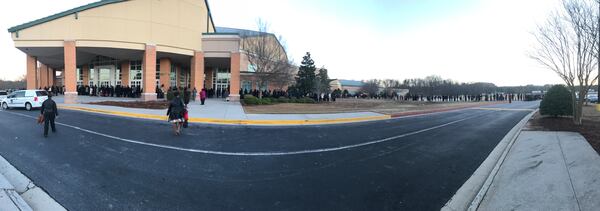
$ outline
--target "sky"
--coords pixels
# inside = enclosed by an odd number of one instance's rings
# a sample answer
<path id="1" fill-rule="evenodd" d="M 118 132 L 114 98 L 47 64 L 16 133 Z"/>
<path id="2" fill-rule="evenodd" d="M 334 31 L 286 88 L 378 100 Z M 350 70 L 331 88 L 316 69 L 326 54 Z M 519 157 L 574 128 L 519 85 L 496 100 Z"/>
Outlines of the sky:
<path id="1" fill-rule="evenodd" d="M 317 66 L 328 68 L 330 78 L 359 80 L 374 79 L 397 79 L 418 78 L 435 75 L 461 82 L 490 82 L 500 86 L 557 84 L 562 82 L 558 76 L 529 58 L 528 54 L 535 45 L 532 34 L 538 24 L 543 23 L 549 13 L 558 7 L 558 0 L 339 0 L 208 0 L 216 26 L 250 29 L 257 29 L 257 20 L 261 19 L 269 24 L 269 31 L 283 37 L 289 57 L 299 64 L 306 52 L 310 52 Z M 96 1 L 92 0 L 19 0 L 0 8 L 0 29 L 6 30 L 13 26 Z M 0 74 L 0 79 L 15 79 L 25 74 L 25 55 L 14 46 L 9 34 L 7 30 L 0 38 L 0 54 L 4 64 Z"/>

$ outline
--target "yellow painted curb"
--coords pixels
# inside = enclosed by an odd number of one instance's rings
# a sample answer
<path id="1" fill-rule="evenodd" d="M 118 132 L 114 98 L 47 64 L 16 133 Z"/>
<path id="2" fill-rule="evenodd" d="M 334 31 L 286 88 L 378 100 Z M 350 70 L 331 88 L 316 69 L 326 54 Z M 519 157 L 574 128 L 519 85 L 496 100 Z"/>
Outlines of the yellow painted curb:
<path id="1" fill-rule="evenodd" d="M 188 122 L 197 123 L 231 124 L 236 125 L 310 125 L 323 124 L 346 123 L 390 119 L 391 115 L 384 115 L 380 116 L 360 117 L 348 118 L 330 119 L 296 120 L 239 120 L 233 119 L 229 120 L 227 119 L 205 118 L 190 118 Z M 127 117 L 158 120 L 167 120 L 167 116 L 147 114 L 143 114 L 97 109 L 87 108 L 72 106 L 59 106 L 59 108 L 71 110 L 75 110 L 96 113 L 106 114 Z"/>
<path id="2" fill-rule="evenodd" d="M 600 104 L 599 104 L 596 106 L 598 111 L 600 111 Z"/>

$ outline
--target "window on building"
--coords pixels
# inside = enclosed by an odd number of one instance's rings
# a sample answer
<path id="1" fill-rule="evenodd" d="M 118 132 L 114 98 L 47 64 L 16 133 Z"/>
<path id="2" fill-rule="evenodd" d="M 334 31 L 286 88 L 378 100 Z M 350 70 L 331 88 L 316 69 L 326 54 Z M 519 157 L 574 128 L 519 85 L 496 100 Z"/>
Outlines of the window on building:
<path id="1" fill-rule="evenodd" d="M 116 71 L 115 69 L 116 73 L 116 78 L 115 82 L 116 80 L 116 85 L 121 85 L 122 75 L 120 68 L 117 67 Z"/>
<path id="2" fill-rule="evenodd" d="M 248 91 L 248 92 L 252 90 L 252 82 L 250 81 L 242 81 L 242 88 L 245 92 Z"/>
<path id="3" fill-rule="evenodd" d="M 180 71 L 179 78 L 179 82 L 182 86 L 186 86 L 186 82 L 187 80 L 185 72 L 187 72 L 182 69 Z"/>
<path id="4" fill-rule="evenodd" d="M 260 87 L 258 89 L 262 91 L 266 91 L 268 88 L 268 82 L 266 82 L 265 81 L 264 86 L 261 87 L 259 83 L 260 82 L 256 82 L 256 87 Z"/>
<path id="5" fill-rule="evenodd" d="M 95 74 L 96 76 L 95 71 L 95 70 L 94 68 L 90 68 L 89 82 L 90 81 L 96 80 L 95 79 Z"/>
<path id="6" fill-rule="evenodd" d="M 156 82 L 156 86 L 160 86 L 160 60 L 157 60 L 156 63 L 155 76 Z"/>
<path id="7" fill-rule="evenodd" d="M 256 66 L 252 64 L 248 64 L 248 66 L 247 71 L 250 72 L 256 72 Z"/>
<path id="8" fill-rule="evenodd" d="M 130 85 L 133 86 L 139 86 L 141 85 L 142 77 L 142 62 L 138 60 L 139 61 L 130 61 Z"/>
<path id="9" fill-rule="evenodd" d="M 170 76 L 169 74 L 170 81 L 170 85 L 171 87 L 175 87 L 177 85 L 176 83 L 177 81 L 176 68 L 174 64 L 172 64 L 171 67 Z"/>

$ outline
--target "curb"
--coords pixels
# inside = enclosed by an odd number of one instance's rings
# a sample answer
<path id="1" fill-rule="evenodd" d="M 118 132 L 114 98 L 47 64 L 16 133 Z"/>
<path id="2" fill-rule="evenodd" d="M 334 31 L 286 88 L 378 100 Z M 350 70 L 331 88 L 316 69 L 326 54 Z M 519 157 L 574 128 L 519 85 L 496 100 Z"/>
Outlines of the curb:
<path id="1" fill-rule="evenodd" d="M 392 118 L 391 115 L 383 115 L 379 116 L 359 117 L 348 118 L 328 119 L 318 119 L 296 120 L 246 120 L 232 119 L 230 120 L 226 119 L 206 118 L 189 118 L 190 123 L 222 124 L 229 125 L 310 125 L 329 124 L 350 123 L 379 120 L 384 120 Z M 114 111 L 99 109 L 86 108 L 74 106 L 59 106 L 59 108 L 63 109 L 80 111 L 104 114 L 126 117 L 138 118 L 143 119 L 162 120 L 166 121 L 167 117 L 162 115 L 144 114 Z"/>
<path id="2" fill-rule="evenodd" d="M 493 150 L 490 154 L 463 185 L 459 188 L 455 194 L 441 209 L 443 211 L 452 211 L 467 210 L 472 211 L 476 210 L 479 206 L 504 160 L 521 131 L 522 129 L 529 120 L 538 110 L 538 108 L 527 115 L 509 131 Z"/>
<path id="3" fill-rule="evenodd" d="M 0 174 L 0 210 L 11 210 L 28 211 L 33 210 L 16 191 L 15 189 L 8 181 L 4 176 Z"/>
<path id="4" fill-rule="evenodd" d="M 18 210 L 39 210 L 66 211 L 66 209 L 52 198 L 46 192 L 36 185 L 28 178 L 19 171 L 0 155 L 0 186 L 4 178 L 9 184 L 12 189 L 7 189 L 11 195 L 10 196 L 18 207 Z M 2 204 L 0 204 L 0 208 L 4 208 Z M 2 198 L 0 196 L 0 202 L 2 202 Z"/>

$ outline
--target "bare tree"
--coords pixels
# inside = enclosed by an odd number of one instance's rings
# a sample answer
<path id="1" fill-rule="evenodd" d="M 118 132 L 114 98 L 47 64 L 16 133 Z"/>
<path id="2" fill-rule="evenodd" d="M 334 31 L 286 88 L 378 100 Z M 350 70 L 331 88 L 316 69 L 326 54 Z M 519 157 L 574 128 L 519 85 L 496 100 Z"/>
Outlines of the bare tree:
<path id="1" fill-rule="evenodd" d="M 382 84 L 384 89 L 383 91 L 385 96 L 392 96 L 394 91 L 399 88 L 400 88 L 401 84 L 399 80 L 393 79 L 386 79 L 381 81 Z"/>
<path id="2" fill-rule="evenodd" d="M 600 0 L 596 0 L 596 1 L 598 8 L 596 15 L 597 16 L 596 21 L 596 32 L 598 37 L 600 37 Z M 600 38 L 597 39 L 596 48 L 596 54 L 598 66 L 597 64 L 598 73 L 597 71 L 598 77 L 600 77 Z M 598 98 L 600 98 L 600 79 L 598 79 L 597 94 Z"/>
<path id="3" fill-rule="evenodd" d="M 258 32 L 249 32 L 241 34 L 242 40 L 242 50 L 246 53 L 249 63 L 260 88 L 266 86 L 269 82 L 273 83 L 276 81 L 283 87 L 291 82 L 291 78 L 285 77 L 290 75 L 293 70 L 290 66 L 284 46 L 280 43 L 278 38 L 275 35 L 268 32 L 268 24 L 259 19 L 257 23 L 258 27 Z M 262 98 L 262 92 L 259 92 L 259 98 Z"/>
<path id="4" fill-rule="evenodd" d="M 277 74 L 273 75 L 273 83 L 278 89 L 283 90 L 287 87 L 294 81 L 298 68 L 294 63 L 290 61 L 291 62 L 287 62 L 286 67 L 283 68 L 288 68 L 288 70 L 279 71 Z"/>
<path id="5" fill-rule="evenodd" d="M 379 92 L 380 81 L 376 79 L 370 79 L 372 80 L 365 81 L 361 87 L 359 91 L 366 94 L 370 97 L 372 97 L 376 96 Z"/>
<path id="6" fill-rule="evenodd" d="M 549 69 L 557 73 L 566 84 L 571 92 L 573 103 L 573 119 L 576 124 L 581 124 L 582 110 L 588 91 L 592 85 L 599 78 L 596 73 L 594 77 L 594 71 L 597 67 L 598 63 L 598 53 L 597 46 L 599 35 L 597 31 L 598 27 L 598 23 L 597 14 L 593 8 L 589 0 L 563 0 L 563 9 L 553 13 L 546 24 L 538 27 L 535 37 L 538 43 L 537 47 L 530 57 Z"/>

